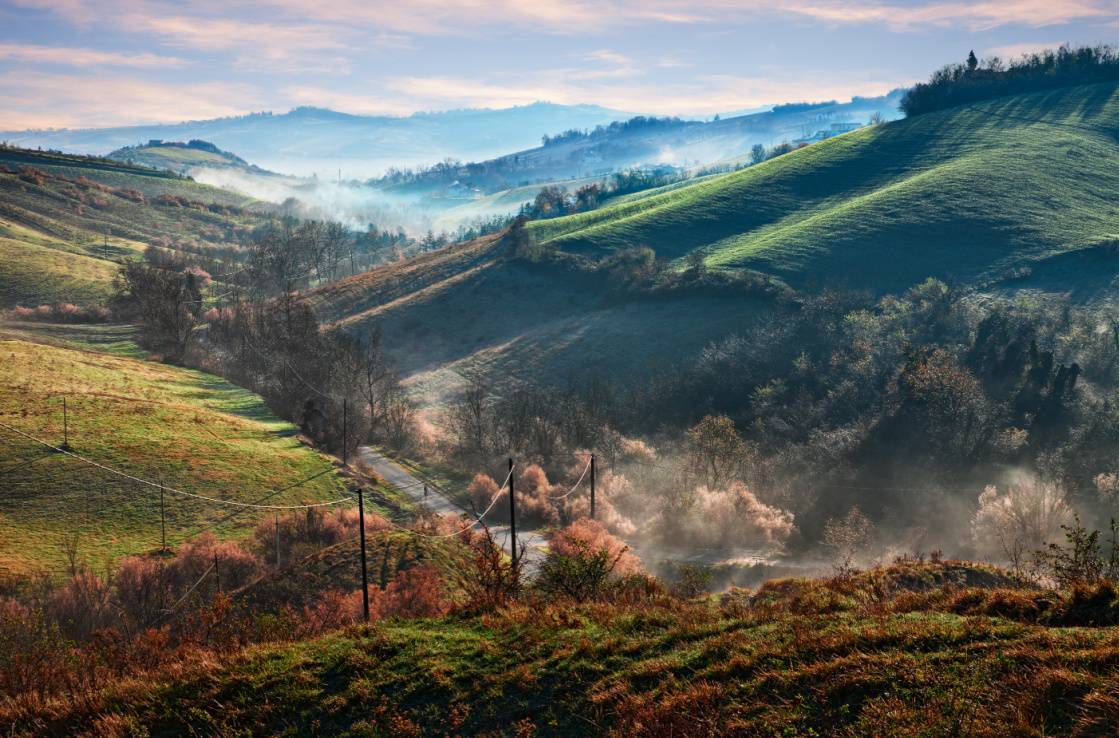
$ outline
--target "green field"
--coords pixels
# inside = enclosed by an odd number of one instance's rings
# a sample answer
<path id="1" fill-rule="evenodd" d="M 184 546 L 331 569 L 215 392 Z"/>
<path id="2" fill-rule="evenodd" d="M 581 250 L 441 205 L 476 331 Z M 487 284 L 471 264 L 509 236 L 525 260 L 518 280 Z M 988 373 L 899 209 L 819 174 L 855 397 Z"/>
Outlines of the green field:
<path id="1" fill-rule="evenodd" d="M 86 304 L 102 302 L 111 294 L 112 280 L 121 261 L 138 256 L 153 239 L 165 236 L 174 248 L 191 241 L 191 248 L 224 247 L 237 242 L 240 235 L 263 219 L 256 203 L 249 198 L 147 168 L 104 160 L 0 147 L 0 308 L 63 302 Z"/>
<path id="2" fill-rule="evenodd" d="M 692 185 L 647 194 L 592 212 L 530 224 L 538 241 L 572 252 L 596 254 L 646 244 L 664 258 L 675 259 L 702 248 L 711 267 L 757 269 L 781 277 L 795 286 L 826 283 L 881 290 L 897 290 L 931 275 L 966 282 L 981 281 L 1070 252 L 1113 243 L 1119 236 L 1119 212 L 1113 198 L 1119 187 L 1119 94 L 1114 82 L 998 99 L 856 131 L 731 174 L 708 178 Z"/>
<path id="3" fill-rule="evenodd" d="M 254 501 L 275 489 L 323 472 L 313 481 L 270 498 L 268 504 L 293 504 L 341 497 L 345 488 L 330 459 L 301 444 L 292 425 L 273 416 L 259 396 L 201 372 L 127 358 L 134 348 L 122 330 L 46 328 L 46 339 L 57 346 L 21 340 L 5 329 L 0 337 L 0 421 L 57 446 L 64 436 L 63 399 L 67 409 L 69 442 L 74 452 L 94 461 L 183 490 L 223 499 Z M 150 551 L 161 543 L 159 490 L 119 478 L 62 454 L 52 453 L 7 430 L 0 430 L 0 476 L 6 492 L 0 499 L 0 571 L 57 570 L 64 562 L 63 544 L 69 533 L 77 533 L 81 559 L 99 569 L 120 555 Z M 232 508 L 167 493 L 165 497 L 169 546 L 216 522 L 216 534 L 235 537 L 247 534 L 261 513 L 249 510 L 225 521 Z M 83 345 L 100 351 L 78 349 Z"/>

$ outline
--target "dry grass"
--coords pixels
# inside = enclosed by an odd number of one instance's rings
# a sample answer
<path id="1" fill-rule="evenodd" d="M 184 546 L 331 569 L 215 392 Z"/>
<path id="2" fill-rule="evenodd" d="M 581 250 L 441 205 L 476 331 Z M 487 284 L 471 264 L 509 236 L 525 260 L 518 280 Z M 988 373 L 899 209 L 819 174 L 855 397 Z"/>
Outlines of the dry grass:
<path id="1" fill-rule="evenodd" d="M 1114 686 L 1119 674 L 1119 632 L 1111 628 L 1052 628 L 983 615 L 963 615 L 932 610 L 892 612 L 869 601 L 852 610 L 802 607 L 799 612 L 772 606 L 686 602 L 658 595 L 634 603 L 570 605 L 525 602 L 486 616 L 384 621 L 369 628 L 353 628 L 307 642 L 254 648 L 224 662 L 182 663 L 146 678 L 115 683 L 91 699 L 45 704 L 8 704 L 0 713 L 18 735 L 85 734 L 119 725 L 132 734 L 289 735 L 303 731 L 344 736 L 419 734 L 694 736 L 734 735 L 903 736 L 1082 736 L 1111 734 L 1119 702 Z M 861 580 L 816 580 L 815 587 L 851 593 L 884 582 L 912 582 L 911 575 L 949 580 L 969 567 L 958 563 L 883 569 Z M 950 602 L 954 586 L 935 585 L 920 591 Z M 919 590 L 907 584 L 882 598 L 887 603 Z M 769 605 L 789 590 L 786 584 L 767 588 Z M 796 585 L 801 596 L 813 587 L 807 580 Z M 975 567 L 980 579 L 995 572 Z"/>

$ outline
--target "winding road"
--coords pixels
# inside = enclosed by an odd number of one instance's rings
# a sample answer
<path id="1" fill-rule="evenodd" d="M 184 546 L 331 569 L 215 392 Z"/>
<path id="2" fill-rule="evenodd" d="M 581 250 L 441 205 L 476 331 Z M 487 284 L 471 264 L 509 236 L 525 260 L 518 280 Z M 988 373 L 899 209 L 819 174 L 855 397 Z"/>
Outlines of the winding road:
<path id="1" fill-rule="evenodd" d="M 474 517 L 470 512 L 452 500 L 432 485 L 428 484 L 425 491 L 425 482 L 402 464 L 367 446 L 361 446 L 358 451 L 359 458 L 388 484 L 396 488 L 417 503 L 440 515 L 446 515 Z M 546 543 L 539 529 L 523 529 L 518 527 L 518 543 L 524 545 L 526 571 L 531 572 L 537 568 L 546 551 Z M 508 525 L 493 524 L 488 526 L 496 541 L 500 542 L 507 552 L 511 552 L 511 542 Z"/>

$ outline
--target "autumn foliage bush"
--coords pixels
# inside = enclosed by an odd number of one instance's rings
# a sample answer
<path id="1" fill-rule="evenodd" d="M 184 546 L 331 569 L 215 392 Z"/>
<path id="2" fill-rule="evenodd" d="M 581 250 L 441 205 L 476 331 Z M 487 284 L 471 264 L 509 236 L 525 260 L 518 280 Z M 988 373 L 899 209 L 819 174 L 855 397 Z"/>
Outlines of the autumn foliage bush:
<path id="1" fill-rule="evenodd" d="M 104 323 L 112 320 L 112 313 L 108 308 L 100 305 L 80 306 L 70 303 L 58 303 L 53 305 L 45 304 L 33 308 L 21 306 L 17 306 L 5 312 L 5 317 L 15 320 L 62 323 Z"/>

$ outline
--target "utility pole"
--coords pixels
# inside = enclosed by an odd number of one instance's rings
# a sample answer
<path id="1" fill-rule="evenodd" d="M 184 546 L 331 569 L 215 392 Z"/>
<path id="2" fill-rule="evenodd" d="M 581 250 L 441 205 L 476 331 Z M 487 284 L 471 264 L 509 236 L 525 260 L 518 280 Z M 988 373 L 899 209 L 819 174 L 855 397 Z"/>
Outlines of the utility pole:
<path id="1" fill-rule="evenodd" d="M 509 469 L 509 483 L 510 519 L 511 552 L 512 562 L 515 570 L 518 557 L 516 531 L 515 481 L 514 474 L 514 463 L 511 457 L 508 461 Z"/>
<path id="2" fill-rule="evenodd" d="M 165 502 L 164 487 L 161 481 L 159 486 L 160 494 L 161 527 L 161 552 L 167 552 L 166 542 L 165 513 Z"/>
<path id="3" fill-rule="evenodd" d="M 216 588 L 219 593 L 221 592 L 221 585 L 220 574 L 218 566 L 218 554 L 215 552 L 213 556 L 213 568 L 215 576 L 216 582 Z"/>
<path id="4" fill-rule="evenodd" d="M 358 487 L 360 548 L 361 566 L 363 617 L 364 621 L 368 624 L 370 618 L 369 607 L 368 580 L 366 556 L 366 546 L 365 525 L 363 495 L 363 488 Z"/>
<path id="5" fill-rule="evenodd" d="M 591 487 L 590 500 L 590 516 L 592 520 L 595 518 L 596 502 L 596 457 L 592 453 L 590 461 L 590 483 Z"/>
<path id="6" fill-rule="evenodd" d="M 275 519 L 274 523 L 275 527 L 275 564 L 278 570 L 280 566 L 280 543 L 279 520 L 278 511 L 275 515 Z"/>

